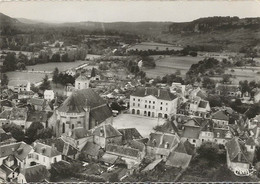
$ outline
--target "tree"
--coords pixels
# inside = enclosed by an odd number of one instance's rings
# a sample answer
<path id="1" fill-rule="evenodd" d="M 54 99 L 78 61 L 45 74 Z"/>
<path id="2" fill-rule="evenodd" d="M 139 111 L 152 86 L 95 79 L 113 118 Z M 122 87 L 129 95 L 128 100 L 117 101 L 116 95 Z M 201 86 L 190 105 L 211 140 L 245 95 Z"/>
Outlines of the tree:
<path id="1" fill-rule="evenodd" d="M 34 142 L 37 138 L 38 131 L 44 128 L 44 126 L 39 122 L 33 122 L 30 126 L 26 131 L 26 135 L 27 135 L 30 142 Z"/>
<path id="2" fill-rule="evenodd" d="M 223 83 L 227 83 L 231 81 L 230 80 L 231 76 L 228 74 L 224 74 L 222 77 L 222 81 Z"/>
<path id="3" fill-rule="evenodd" d="M 11 136 L 18 141 L 23 141 L 25 137 L 24 131 L 23 131 L 21 127 L 17 125 L 12 123 L 13 124 L 4 124 L 2 127 L 4 131 L 9 132 L 13 135 Z"/>
<path id="4" fill-rule="evenodd" d="M 109 178 L 109 182 L 118 182 L 119 180 L 119 178 L 118 173 L 113 173 Z"/>
<path id="5" fill-rule="evenodd" d="M 48 79 L 48 75 L 46 74 L 42 81 L 41 85 L 40 86 L 40 90 L 44 91 L 47 90 L 51 89 L 50 81 Z"/>
<path id="6" fill-rule="evenodd" d="M 36 137 L 38 138 L 36 139 L 47 139 L 52 137 L 53 136 L 52 131 L 50 128 L 45 128 L 43 129 L 39 129 Z"/>
<path id="7" fill-rule="evenodd" d="M 66 53 L 61 56 L 61 61 L 64 62 L 70 62 L 68 55 L 68 53 Z"/>
<path id="8" fill-rule="evenodd" d="M 17 55 L 13 52 L 11 53 L 7 53 L 7 56 L 6 56 L 4 61 L 3 64 L 4 71 L 12 71 L 16 70 L 16 66 L 17 60 L 15 55 Z"/>
<path id="9" fill-rule="evenodd" d="M 96 75 L 95 68 L 93 67 L 91 71 L 91 77 L 95 77 Z"/>
<path id="10" fill-rule="evenodd" d="M 7 75 L 5 73 L 2 75 L 1 82 L 1 86 L 5 86 L 8 85 L 9 80 Z"/>
<path id="11" fill-rule="evenodd" d="M 208 77 L 204 77 L 202 83 L 202 87 L 209 89 L 211 89 L 215 88 L 215 81 L 211 79 Z"/>
<path id="12" fill-rule="evenodd" d="M 197 153 L 198 153 L 200 158 L 203 158 L 208 161 L 210 165 L 211 165 L 218 161 L 218 145 L 214 143 L 210 142 L 205 142 L 201 144 L 201 146 L 197 149 Z"/>
<path id="13" fill-rule="evenodd" d="M 52 79 L 53 81 L 56 85 L 56 87 L 58 82 L 59 76 L 59 69 L 56 67 L 53 73 L 53 78 Z"/>

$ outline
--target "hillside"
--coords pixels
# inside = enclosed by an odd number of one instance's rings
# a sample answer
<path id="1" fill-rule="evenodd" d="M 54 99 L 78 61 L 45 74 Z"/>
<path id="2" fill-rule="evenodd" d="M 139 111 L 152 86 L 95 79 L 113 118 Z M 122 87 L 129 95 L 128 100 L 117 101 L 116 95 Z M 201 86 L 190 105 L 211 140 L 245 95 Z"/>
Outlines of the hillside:
<path id="1" fill-rule="evenodd" d="M 75 31 L 82 34 L 86 34 L 86 32 L 108 33 L 114 30 L 114 34 L 121 33 L 129 33 L 138 35 L 141 38 L 145 40 L 149 40 L 174 44 L 174 45 L 191 46 L 196 50 L 205 51 L 238 51 L 242 48 L 249 47 L 251 48 L 260 47 L 260 18 L 250 18 L 240 19 L 237 17 L 214 17 L 202 18 L 189 22 L 178 23 L 166 22 L 115 22 L 111 23 L 93 22 L 77 22 L 57 24 L 38 23 L 36 21 L 25 19 L 19 19 L 19 20 L 12 18 L 0 13 L 0 29 L 1 35 L 14 35 L 20 33 L 31 33 L 39 31 L 49 32 L 51 30 L 56 29 L 55 33 L 64 31 L 71 28 Z M 78 34 L 74 34 L 73 36 Z"/>

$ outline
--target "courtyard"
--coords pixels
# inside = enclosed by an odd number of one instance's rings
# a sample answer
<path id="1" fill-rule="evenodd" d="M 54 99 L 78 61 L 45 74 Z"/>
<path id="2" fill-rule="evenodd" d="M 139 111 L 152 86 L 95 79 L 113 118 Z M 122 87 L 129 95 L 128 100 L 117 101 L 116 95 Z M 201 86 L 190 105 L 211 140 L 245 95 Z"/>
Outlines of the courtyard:
<path id="1" fill-rule="evenodd" d="M 157 126 L 158 125 L 162 125 L 165 121 L 167 119 L 157 118 L 153 118 L 144 116 L 129 114 L 120 114 L 116 117 L 114 117 L 113 122 L 113 126 L 118 129 L 127 128 L 136 128 L 140 133 L 143 137 L 148 138 L 150 133 L 153 131 L 153 127 Z"/>

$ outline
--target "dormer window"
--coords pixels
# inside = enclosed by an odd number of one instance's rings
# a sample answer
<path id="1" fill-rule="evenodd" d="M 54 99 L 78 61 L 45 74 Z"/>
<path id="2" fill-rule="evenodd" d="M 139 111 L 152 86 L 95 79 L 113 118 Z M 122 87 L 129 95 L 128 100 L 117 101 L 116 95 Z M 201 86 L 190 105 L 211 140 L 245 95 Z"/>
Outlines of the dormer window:
<path id="1" fill-rule="evenodd" d="M 221 137 L 220 136 L 220 133 L 218 131 L 217 133 L 217 138 Z"/>

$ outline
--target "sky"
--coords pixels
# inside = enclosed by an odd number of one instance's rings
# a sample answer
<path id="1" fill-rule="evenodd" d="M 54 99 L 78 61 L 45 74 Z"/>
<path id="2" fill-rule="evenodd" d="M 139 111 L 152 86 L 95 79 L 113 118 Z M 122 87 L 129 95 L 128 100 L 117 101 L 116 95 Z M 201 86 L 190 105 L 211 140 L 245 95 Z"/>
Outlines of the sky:
<path id="1" fill-rule="evenodd" d="M 120 21 L 127 22 L 152 21 L 161 21 L 182 22 L 191 21 L 201 17 L 220 16 L 237 16 L 241 18 L 248 17 L 260 17 L 260 0 L 245 1 L 239 1 L 235 0 L 231 1 L 186 1 L 132 1 L 128 0 L 122 1 L 113 1 L 103 0 L 102 2 L 98 1 L 86 1 L 82 0 L 66 1 L 48 1 L 44 0 L 40 1 L 21 1 L 19 2 L 0 2 L 0 12 L 14 18 L 25 18 L 34 20 L 38 20 L 50 22 L 74 22 L 87 21 L 110 22 L 116 22 Z"/>

